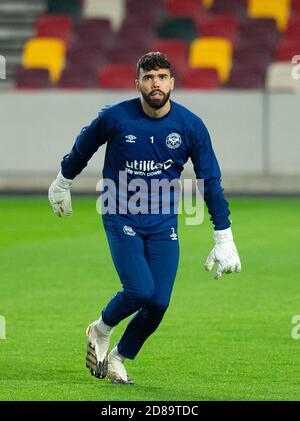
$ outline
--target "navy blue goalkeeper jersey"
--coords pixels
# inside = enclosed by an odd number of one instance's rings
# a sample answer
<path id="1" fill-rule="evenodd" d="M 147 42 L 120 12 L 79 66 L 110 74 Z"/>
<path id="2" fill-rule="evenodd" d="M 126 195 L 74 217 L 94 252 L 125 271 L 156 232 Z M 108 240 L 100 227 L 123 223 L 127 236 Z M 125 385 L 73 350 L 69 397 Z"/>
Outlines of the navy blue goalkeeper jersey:
<path id="1" fill-rule="evenodd" d="M 176 210 L 176 194 L 173 189 L 170 198 L 170 211 L 166 213 L 161 208 L 163 189 L 156 190 L 157 198 L 151 189 L 153 180 L 179 180 L 184 165 L 190 156 L 194 167 L 196 178 L 204 180 L 204 198 L 213 222 L 215 229 L 224 229 L 230 226 L 228 205 L 221 186 L 221 175 L 219 166 L 212 147 L 211 141 L 207 128 L 199 117 L 178 103 L 171 101 L 171 107 L 169 112 L 161 118 L 151 118 L 144 112 L 139 97 L 103 108 L 89 126 L 83 128 L 78 136 L 72 149 L 62 160 L 62 175 L 69 179 L 74 179 L 86 166 L 89 160 L 102 144 L 107 144 L 103 172 L 103 179 L 112 180 L 116 188 L 116 214 L 132 225 L 143 225 L 147 227 L 172 225 L 176 224 L 177 219 Z M 124 191 L 121 185 L 125 180 L 128 185 L 136 183 L 137 190 L 126 191 L 126 199 L 127 203 L 138 190 L 148 186 L 148 200 L 146 206 L 139 202 L 134 214 L 124 208 L 124 203 L 121 204 L 121 195 Z M 113 218 L 113 212 L 103 215 L 104 219 Z M 141 212 L 135 212 L 139 205 Z"/>

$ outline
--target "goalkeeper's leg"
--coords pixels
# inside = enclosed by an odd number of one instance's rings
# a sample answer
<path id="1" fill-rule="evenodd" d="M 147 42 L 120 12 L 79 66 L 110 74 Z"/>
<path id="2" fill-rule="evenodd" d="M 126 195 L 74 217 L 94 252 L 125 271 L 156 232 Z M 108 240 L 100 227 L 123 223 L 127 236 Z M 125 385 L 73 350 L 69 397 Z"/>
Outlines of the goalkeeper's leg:
<path id="1" fill-rule="evenodd" d="M 108 366 L 107 355 L 112 328 L 117 325 L 120 321 L 133 314 L 147 302 L 152 296 L 154 292 L 154 282 L 147 262 L 144 253 L 144 240 L 143 235 L 133 231 L 136 235 L 129 235 L 123 229 L 123 225 L 118 225 L 113 227 L 105 227 L 113 260 L 123 286 L 123 290 L 114 295 L 102 312 L 101 320 L 93 323 L 88 327 L 87 334 L 87 346 L 86 365 L 90 370 L 92 375 L 98 378 L 104 378 L 107 374 Z"/>

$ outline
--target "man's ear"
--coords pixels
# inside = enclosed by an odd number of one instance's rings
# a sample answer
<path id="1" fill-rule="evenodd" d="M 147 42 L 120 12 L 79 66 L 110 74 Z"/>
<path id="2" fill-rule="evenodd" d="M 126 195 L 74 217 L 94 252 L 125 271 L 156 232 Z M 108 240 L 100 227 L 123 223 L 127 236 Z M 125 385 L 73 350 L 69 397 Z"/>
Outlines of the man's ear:
<path id="1" fill-rule="evenodd" d="M 140 92 L 140 84 L 138 79 L 135 80 L 135 85 L 138 92 Z"/>
<path id="2" fill-rule="evenodd" d="M 173 77 L 171 77 L 171 90 L 173 90 L 175 85 L 175 78 Z"/>

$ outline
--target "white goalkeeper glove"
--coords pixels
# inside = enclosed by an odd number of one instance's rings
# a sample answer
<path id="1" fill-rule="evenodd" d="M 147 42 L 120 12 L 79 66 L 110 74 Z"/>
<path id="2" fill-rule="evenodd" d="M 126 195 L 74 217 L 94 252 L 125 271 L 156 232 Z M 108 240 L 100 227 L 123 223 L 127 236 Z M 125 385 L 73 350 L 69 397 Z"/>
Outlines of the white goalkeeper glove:
<path id="1" fill-rule="evenodd" d="M 219 279 L 223 273 L 241 272 L 241 264 L 239 256 L 234 242 L 232 233 L 231 228 L 226 228 L 228 229 L 214 231 L 214 235 L 215 245 L 209 255 L 203 267 L 208 271 L 212 269 L 215 263 L 217 263 L 217 269 L 215 275 L 215 279 Z"/>
<path id="2" fill-rule="evenodd" d="M 61 170 L 55 179 L 50 186 L 48 192 L 48 197 L 53 210 L 55 214 L 59 217 L 63 215 L 70 216 L 72 213 L 71 197 L 70 190 L 71 185 L 73 180 L 67 179 L 62 175 Z"/>

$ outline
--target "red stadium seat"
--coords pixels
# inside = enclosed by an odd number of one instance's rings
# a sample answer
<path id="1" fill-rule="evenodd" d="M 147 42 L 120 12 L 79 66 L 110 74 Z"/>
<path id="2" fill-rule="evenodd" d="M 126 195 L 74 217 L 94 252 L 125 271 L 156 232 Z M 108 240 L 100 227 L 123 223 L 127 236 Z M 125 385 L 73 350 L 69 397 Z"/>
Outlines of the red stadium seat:
<path id="1" fill-rule="evenodd" d="M 153 51 L 159 51 L 167 55 L 170 61 L 172 66 L 175 70 L 176 74 L 177 73 L 181 72 L 188 67 L 188 60 L 189 44 L 184 40 L 180 39 L 178 40 L 174 39 L 158 40 L 152 44 L 151 49 Z"/>
<path id="2" fill-rule="evenodd" d="M 134 89 L 135 85 L 134 86 L 134 81 L 136 78 L 136 71 L 135 66 L 123 64 L 116 64 L 114 65 L 108 65 L 103 67 L 100 71 L 98 75 L 98 87 L 105 89 Z"/>
<path id="3" fill-rule="evenodd" d="M 168 12 L 170 16 L 179 17 L 191 17 L 196 18 L 203 15 L 204 13 L 201 3 L 199 0 L 165 0 L 166 7 Z"/>
<path id="4" fill-rule="evenodd" d="M 300 21 L 296 22 L 295 20 L 293 24 L 293 22 L 288 25 L 287 29 L 284 33 L 284 40 L 289 40 L 290 42 L 300 40 Z"/>
<path id="5" fill-rule="evenodd" d="M 182 72 L 180 79 L 181 79 L 181 88 L 188 89 L 203 89 L 208 90 L 206 89 L 212 90 L 221 88 L 219 82 L 217 69 L 213 68 L 190 68 Z"/>
<path id="6" fill-rule="evenodd" d="M 53 86 L 50 80 L 49 71 L 46 69 L 32 68 L 34 69 L 20 68 L 16 74 L 16 78 L 15 87 L 18 89 L 47 89 Z"/>
<path id="7" fill-rule="evenodd" d="M 239 22 L 236 16 L 218 15 L 211 15 L 207 16 L 203 16 L 196 20 L 197 29 L 200 36 L 211 37 L 211 36 L 218 37 L 223 37 L 227 38 L 234 44 L 236 43 L 239 24 Z"/>
<path id="8" fill-rule="evenodd" d="M 296 55 L 299 55 L 300 51 L 300 40 L 291 40 L 293 41 L 287 40 L 283 40 L 277 45 L 276 54 L 276 60 L 279 61 L 287 61 L 291 62 L 292 57 Z"/>
<path id="9" fill-rule="evenodd" d="M 300 0 L 292 0 L 292 8 L 291 6 L 292 11 L 292 15 L 293 15 L 296 16 L 294 15 L 300 16 Z"/>
<path id="10" fill-rule="evenodd" d="M 60 38 L 67 46 L 71 43 L 72 27 L 72 21 L 70 17 L 66 15 L 42 15 L 37 19 L 36 24 L 36 37 L 49 37 Z"/>

